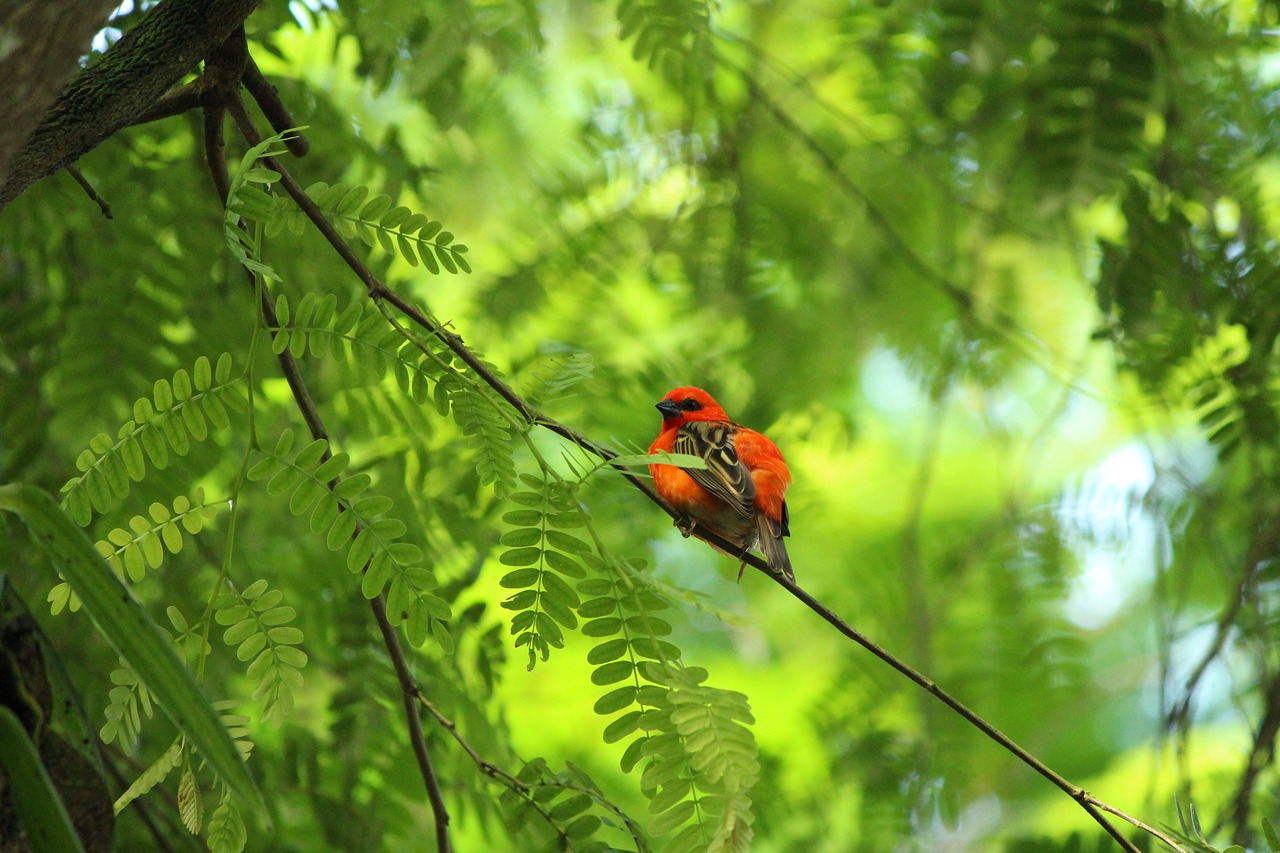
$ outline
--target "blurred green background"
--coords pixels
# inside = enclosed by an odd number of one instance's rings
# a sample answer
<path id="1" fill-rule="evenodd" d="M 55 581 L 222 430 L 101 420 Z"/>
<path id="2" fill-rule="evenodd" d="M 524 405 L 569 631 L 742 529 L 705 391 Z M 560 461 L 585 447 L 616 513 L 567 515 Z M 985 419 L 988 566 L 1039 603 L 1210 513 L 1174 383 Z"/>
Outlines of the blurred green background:
<path id="1" fill-rule="evenodd" d="M 440 222 L 469 247 L 470 274 L 435 274 L 373 247 L 367 261 L 394 289 L 423 303 L 549 415 L 625 453 L 645 450 L 660 425 L 652 405 L 677 384 L 708 388 L 736 420 L 770 434 L 792 467 L 790 548 L 799 584 L 878 643 L 923 672 L 1074 783 L 1155 827 L 1175 827 L 1193 802 L 1208 842 L 1262 845 L 1261 818 L 1280 812 L 1273 752 L 1280 715 L 1276 336 L 1280 329 L 1279 5 L 1083 0 L 1071 3 L 927 2 L 489 2 L 333 0 L 265 5 L 247 21 L 251 52 L 311 139 L 311 154 L 284 162 L 301 181 L 364 185 Z M 664 613 L 685 661 L 750 698 L 761 771 L 750 796 L 755 851 L 1118 850 L 1076 804 L 919 689 L 833 631 L 780 588 L 679 532 L 623 479 L 601 472 L 578 493 L 610 555 L 636 561 L 674 605 Z M 114 434 L 155 380 L 225 351 L 247 364 L 256 308 L 226 245 L 195 117 L 177 117 L 124 131 L 78 164 L 115 213 L 107 222 L 65 173 L 40 181 L 0 215 L 0 481 L 28 480 L 57 492 L 96 433 Z M 474 446 L 455 423 L 350 358 L 305 358 L 302 368 L 335 442 L 393 503 L 453 607 L 453 655 L 428 642 L 411 662 L 425 690 L 483 755 L 514 773 L 528 759 L 585 768 L 611 802 L 648 824 L 639 774 L 620 771 L 623 744 L 604 744 L 585 638 L 574 631 L 535 668 L 510 635 L 499 540 L 508 503 L 475 473 Z M 263 720 L 242 666 L 214 632 L 205 684 L 251 717 L 252 770 L 273 799 L 275 829 L 250 821 L 248 850 L 430 850 L 432 822 L 405 738 L 398 688 L 352 574 L 259 483 L 242 493 L 231 578 L 242 587 L 263 577 L 296 609 L 309 664 L 282 725 Z M 226 551 L 226 500 L 247 442 L 237 416 L 90 523 L 91 539 L 200 486 L 215 511 L 206 530 L 134 586 L 164 625 L 167 606 L 200 620 Z M 82 615 L 48 615 L 49 575 L 23 537 L 10 531 L 9 582 L 52 636 L 91 731 L 103 725 L 114 659 Z M 503 819 L 496 790 L 429 718 L 427 735 L 452 809 L 457 850 L 534 850 L 546 840 Z M 361 300 L 364 289 L 313 231 L 265 237 L 262 256 L 281 275 L 272 292 Z M 259 443 L 302 424 L 263 344 L 254 363 Z M 119 738 L 108 756 L 135 775 L 173 740 L 164 718 L 140 716 L 140 738 Z M 532 431 L 536 448 L 563 472 L 585 457 L 546 431 Z M 120 816 L 118 850 L 156 844 L 131 807 Z M 175 850 L 188 845 L 163 794 L 145 798 Z M 102 49 L 149 12 L 128 3 L 96 45 Z M 536 471 L 529 449 L 512 437 L 516 470 Z M 549 392 L 568 366 L 579 381 Z M 247 146 L 229 130 L 232 164 Z M 1148 850 L 1161 845 L 1120 822 Z"/>

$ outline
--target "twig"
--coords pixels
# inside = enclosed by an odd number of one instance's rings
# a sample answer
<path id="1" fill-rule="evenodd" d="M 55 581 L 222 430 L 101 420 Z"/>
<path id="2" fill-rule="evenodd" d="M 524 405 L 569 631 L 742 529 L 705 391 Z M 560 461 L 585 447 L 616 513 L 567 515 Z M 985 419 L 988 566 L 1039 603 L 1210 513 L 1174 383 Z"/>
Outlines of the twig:
<path id="1" fill-rule="evenodd" d="M 279 133 L 296 128 L 298 124 L 280 97 L 276 88 L 267 80 L 250 55 L 243 72 L 243 82 L 274 130 Z M 286 148 L 295 156 L 300 158 L 309 152 L 309 141 L 299 132 L 295 132 L 283 139 Z"/>
<path id="2" fill-rule="evenodd" d="M 1140 853 L 1139 848 L 1121 834 L 1099 811 L 1102 807 L 1101 801 L 1083 789 L 1074 785 L 929 679 L 854 629 L 795 583 L 778 575 L 770 576 L 841 633 L 867 650 L 947 706 L 989 738 L 1014 755 L 1073 799 L 1129 853 Z M 1140 829 L 1148 829 L 1130 819 L 1117 809 L 1106 806 L 1105 810 L 1132 823 Z M 1176 845 L 1174 850 L 1184 850 Z"/>
<path id="3" fill-rule="evenodd" d="M 1261 771 L 1274 759 L 1277 735 L 1280 731 L 1280 675 L 1272 678 L 1265 690 L 1265 710 L 1254 736 L 1248 759 L 1232 804 L 1233 843 L 1243 845 L 1250 843 L 1252 834 L 1248 822 L 1251 811 L 1254 791 Z"/>
<path id="4" fill-rule="evenodd" d="M 555 823 L 546 809 L 531 797 L 532 786 L 483 758 L 459 733 L 455 723 L 447 717 L 431 702 L 421 692 L 416 690 L 413 697 L 419 703 L 445 728 L 459 745 L 468 755 L 479 770 L 486 775 L 522 795 L 526 800 L 561 837 L 563 841 L 568 842 L 565 834 Z"/>
<path id="5" fill-rule="evenodd" d="M 402 698 L 410 735 L 410 740 L 421 774 L 426 782 L 428 795 L 436 821 L 436 839 L 438 853 L 447 853 L 451 848 L 448 828 L 449 816 L 437 778 L 432 767 L 418 710 L 417 701 L 421 694 L 413 678 L 397 636 L 387 617 L 385 597 L 381 593 L 370 602 L 402 690 Z"/>
<path id="6" fill-rule="evenodd" d="M 412 698 L 429 712 L 467 754 L 479 770 L 485 774 L 520 792 L 529 792 L 531 786 L 481 756 L 469 742 L 460 735 L 454 722 L 446 716 L 419 690 L 415 688 Z"/>
<path id="7" fill-rule="evenodd" d="M 207 164 L 218 196 L 222 203 L 226 204 L 230 191 L 231 182 L 224 152 L 224 128 L 225 108 L 220 105 L 206 107 L 203 111 L 203 132 Z"/>
<path id="8" fill-rule="evenodd" d="M 280 184 L 364 285 L 371 299 L 390 303 L 430 334 L 438 338 L 530 425 L 543 427 L 606 461 L 618 455 L 563 424 L 537 412 L 510 387 L 488 369 L 457 335 L 446 329 L 383 284 L 355 254 L 300 185 L 277 158 L 265 158 L 269 167 L 281 175 Z M 784 578 L 770 572 L 765 561 L 753 555 L 746 555 L 742 560 L 772 578 L 832 626 L 916 684 L 1075 800 L 1127 853 L 1142 853 L 1102 814 L 1100 801 L 1082 788 L 1075 786 L 936 684 L 856 630 L 804 590 Z M 649 485 L 620 465 L 619 469 L 631 483 L 674 519 L 679 516 Z M 232 113 L 250 145 L 263 141 L 242 105 L 232 105 Z M 714 546 L 734 554 L 742 550 L 706 529 L 695 528 L 695 535 Z M 967 308 L 968 294 L 952 292 L 958 303 Z M 1117 809 L 1104 809 L 1123 819 L 1129 819 Z M 1147 826 L 1130 821 L 1135 827 L 1148 831 Z M 949 292 L 955 288 L 947 282 Z"/>
<path id="9" fill-rule="evenodd" d="M 74 164 L 70 164 L 64 167 L 64 168 L 82 188 L 90 199 L 97 204 L 104 218 L 111 220 L 113 217 L 109 204 L 102 198 Z"/>
<path id="10" fill-rule="evenodd" d="M 1161 830 L 1127 814 L 1121 810 L 1102 801 L 1091 795 L 1087 795 L 1090 802 L 1099 809 L 1110 813 L 1153 836 L 1171 849 L 1180 853 L 1190 853 L 1185 846 L 1172 836 Z"/>
<path id="11" fill-rule="evenodd" d="M 456 724 L 418 690 L 416 699 L 452 737 L 471 759 L 479 771 L 492 779 L 523 796 L 526 800 L 563 839 L 567 840 L 565 834 L 550 815 L 532 796 L 533 789 L 550 785 L 534 785 L 523 781 L 484 758 L 478 752 L 459 732 Z M 633 819 L 618 807 L 602 798 L 599 793 L 583 786 L 557 783 L 555 787 L 577 791 L 588 796 L 595 802 L 616 815 L 625 825 L 635 841 L 639 851 L 644 847 L 641 831 Z"/>
<path id="12" fill-rule="evenodd" d="M 1169 713 L 1167 724 L 1179 723 L 1187 719 L 1194 694 L 1207 669 L 1222 651 L 1259 571 L 1269 562 L 1270 557 L 1275 551 L 1277 536 L 1280 532 L 1280 517 L 1270 520 L 1254 539 L 1246 556 L 1242 575 L 1235 587 L 1232 599 L 1223 610 L 1218 619 L 1213 640 L 1184 683 L 1182 701 Z"/>

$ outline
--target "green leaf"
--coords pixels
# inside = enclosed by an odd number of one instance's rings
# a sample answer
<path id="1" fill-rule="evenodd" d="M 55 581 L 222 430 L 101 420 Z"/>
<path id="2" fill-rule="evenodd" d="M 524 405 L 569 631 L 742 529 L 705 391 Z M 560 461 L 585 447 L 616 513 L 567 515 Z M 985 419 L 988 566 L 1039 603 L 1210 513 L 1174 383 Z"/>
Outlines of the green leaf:
<path id="1" fill-rule="evenodd" d="M 673 781 L 664 786 L 662 790 L 649 801 L 648 809 L 651 814 L 659 814 L 676 806 L 688 796 L 692 789 L 692 785 L 688 779 Z"/>
<path id="2" fill-rule="evenodd" d="M 617 603 L 613 598 L 599 597 L 582 602 L 577 609 L 580 616 L 587 619 L 592 619 L 597 617 L 606 616 L 615 612 L 617 608 Z"/>
<path id="3" fill-rule="evenodd" d="M 212 385 L 213 378 L 211 364 L 207 357 L 202 355 L 198 357 L 194 365 L 193 378 L 195 388 L 200 391 L 207 391 Z"/>
<path id="4" fill-rule="evenodd" d="M 510 547 L 528 546 L 537 544 L 541 538 L 541 531 L 536 528 L 526 527 L 508 531 L 500 537 L 499 544 Z"/>
<path id="5" fill-rule="evenodd" d="M 84 849 L 61 799 L 22 723 L 8 707 L 0 705 L 0 765 L 7 777 L 7 790 L 20 825 L 25 828 L 31 849 L 37 853 L 83 853 Z"/>
<path id="6" fill-rule="evenodd" d="M 353 216 L 361 207 L 369 194 L 369 189 L 364 186 L 355 186 L 348 191 L 339 203 L 334 212 L 340 215 L 347 216 Z"/>
<path id="7" fill-rule="evenodd" d="M 224 642 L 228 645 L 238 645 L 250 636 L 257 632 L 257 625 L 255 621 L 251 619 L 247 619 L 237 623 L 228 628 L 224 634 Z"/>
<path id="8" fill-rule="evenodd" d="M 505 551 L 499 557 L 499 562 L 504 565 L 516 567 L 533 565 L 538 562 L 542 555 L 541 550 L 536 547 L 525 547 Z"/>
<path id="9" fill-rule="evenodd" d="M 693 800 L 684 800 L 670 809 L 656 816 L 651 822 L 649 828 L 650 833 L 654 835 L 661 835 L 669 832 L 680 826 L 693 817 L 695 806 Z"/>
<path id="10" fill-rule="evenodd" d="M 606 743 L 615 743 L 635 732 L 639 726 L 641 715 L 639 711 L 632 711 L 612 721 L 604 730 L 603 738 Z"/>
<path id="11" fill-rule="evenodd" d="M 618 638 L 596 646 L 589 651 L 587 657 L 588 662 L 594 665 L 601 664 L 616 660 L 624 656 L 627 652 L 628 642 L 623 638 Z"/>
<path id="12" fill-rule="evenodd" d="M 614 466 L 643 467 L 647 472 L 647 466 L 651 464 L 667 464 L 682 468 L 703 470 L 707 468 L 706 460 L 694 455 L 659 452 L 650 454 L 640 454 L 622 455 L 612 458 L 605 467 Z M 631 473 L 644 473 L 632 471 Z"/>
<path id="13" fill-rule="evenodd" d="M 636 701 L 638 691 L 634 685 L 627 685 L 610 691 L 596 701 L 593 707 L 596 714 L 607 716 L 621 710 Z"/>
<path id="14" fill-rule="evenodd" d="M 44 491 L 28 484 L 0 485 L 0 508 L 20 515 L 109 642 L 123 656 L 157 700 L 164 711 L 216 773 L 242 801 L 264 810 L 262 799 L 231 737 L 190 671 L 178 657 L 175 647 L 110 569 L 83 533 Z"/>
<path id="15" fill-rule="evenodd" d="M 583 624 L 581 631 L 585 636 L 594 637 L 605 637 L 617 635 L 622 629 L 622 620 L 616 617 L 594 619 Z"/>
<path id="16" fill-rule="evenodd" d="M 509 589 L 522 589 L 532 586 L 537 583 L 541 573 L 536 569 L 528 568 L 526 569 L 519 569 L 508 573 L 500 579 L 500 586 Z"/>
<path id="17" fill-rule="evenodd" d="M 617 661 L 597 667 L 592 673 L 591 680 L 595 685 L 603 686 L 616 683 L 631 676 L 634 669 L 633 664 L 629 661 Z"/>

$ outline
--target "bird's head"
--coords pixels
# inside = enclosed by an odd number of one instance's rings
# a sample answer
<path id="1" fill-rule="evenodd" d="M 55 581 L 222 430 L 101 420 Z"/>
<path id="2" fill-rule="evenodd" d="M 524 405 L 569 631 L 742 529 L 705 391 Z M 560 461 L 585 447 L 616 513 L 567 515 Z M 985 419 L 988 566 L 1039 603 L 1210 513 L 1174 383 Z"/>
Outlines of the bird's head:
<path id="1" fill-rule="evenodd" d="M 663 414 L 663 427 L 664 431 L 691 421 L 729 421 L 728 416 L 719 404 L 704 390 L 694 387 L 679 387 L 669 392 L 655 407 Z"/>

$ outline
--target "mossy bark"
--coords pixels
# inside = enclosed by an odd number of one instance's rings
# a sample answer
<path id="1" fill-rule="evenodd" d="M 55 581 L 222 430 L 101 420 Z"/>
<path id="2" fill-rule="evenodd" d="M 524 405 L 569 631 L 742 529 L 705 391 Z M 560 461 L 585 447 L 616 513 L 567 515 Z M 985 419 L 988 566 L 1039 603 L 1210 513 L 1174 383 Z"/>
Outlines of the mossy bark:
<path id="1" fill-rule="evenodd" d="M 76 70 L 79 57 L 87 52 L 93 35 L 102 27 L 110 12 L 117 4 L 116 0 L 96 0 L 92 4 L 80 0 L 22 0 L 0 5 L 0 88 L 3 97 L 0 101 L 0 183 L 6 178 L 9 165 L 37 126 L 46 110 Z"/>
<path id="2" fill-rule="evenodd" d="M 33 183 L 71 163 L 115 133 L 131 124 L 243 22 L 262 0 L 163 0 L 136 26 L 111 47 L 98 62 L 83 70 L 64 88 L 12 164 L 0 193 L 0 209 Z"/>

